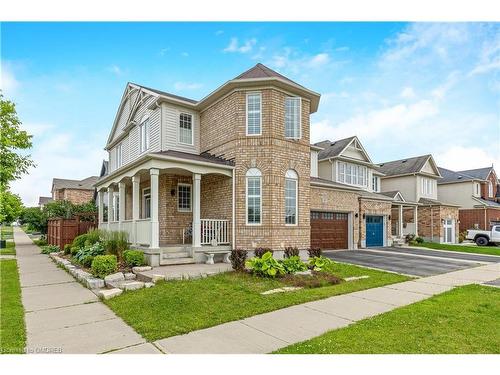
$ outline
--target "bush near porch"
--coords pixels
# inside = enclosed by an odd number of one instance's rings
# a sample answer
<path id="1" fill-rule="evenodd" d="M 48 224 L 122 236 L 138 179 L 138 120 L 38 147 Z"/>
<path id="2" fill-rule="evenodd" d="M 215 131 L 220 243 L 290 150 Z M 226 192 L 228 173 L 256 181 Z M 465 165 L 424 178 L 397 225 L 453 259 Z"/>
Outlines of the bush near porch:
<path id="1" fill-rule="evenodd" d="M 325 283 L 328 285 L 314 288 L 305 288 L 291 292 L 262 295 L 262 292 L 291 285 L 285 278 L 264 278 L 241 272 L 230 272 L 195 280 L 186 280 L 159 282 L 155 288 L 144 289 L 132 292 L 127 292 L 110 300 L 104 301 L 112 310 L 144 337 L 150 341 L 172 336 L 182 334 L 255 315 L 310 301 L 326 298 L 332 296 L 404 281 L 411 279 L 405 276 L 350 265 L 331 262 L 325 271 L 340 278 L 360 276 L 369 276 L 369 278 L 335 284 Z"/>

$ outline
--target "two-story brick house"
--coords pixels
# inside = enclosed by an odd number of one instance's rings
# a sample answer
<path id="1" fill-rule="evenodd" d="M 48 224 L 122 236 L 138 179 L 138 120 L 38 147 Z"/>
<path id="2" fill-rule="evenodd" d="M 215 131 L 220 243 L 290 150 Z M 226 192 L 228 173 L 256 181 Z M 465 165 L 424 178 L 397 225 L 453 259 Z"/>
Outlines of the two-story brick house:
<path id="1" fill-rule="evenodd" d="M 493 167 L 489 167 L 477 169 L 460 171 L 454 171 L 440 167 L 439 170 L 443 178 L 438 181 L 438 199 L 453 203 L 460 206 L 459 213 L 460 231 L 464 231 L 468 229 L 480 229 L 489 230 L 492 225 L 500 223 L 500 204 L 498 200 L 499 191 L 497 175 Z"/>
<path id="2" fill-rule="evenodd" d="M 82 180 L 77 180 L 54 178 L 52 184 L 52 200 L 56 201 L 63 200 L 67 200 L 74 204 L 81 204 L 89 202 L 93 200 L 94 192 L 94 184 L 97 182 L 98 176 L 91 176 Z"/>
<path id="3" fill-rule="evenodd" d="M 381 187 L 383 192 L 388 195 L 399 194 L 405 201 L 418 203 L 417 215 L 407 211 L 403 213 L 403 225 L 415 228 L 414 234 L 418 235 L 431 242 L 454 243 L 458 240 L 458 225 L 459 218 L 458 205 L 444 201 L 438 200 L 437 183 L 442 177 L 432 155 L 423 155 L 421 156 L 386 162 L 378 164 L 380 171 L 384 174 L 381 178 Z"/>
<path id="4" fill-rule="evenodd" d="M 310 244 L 310 161 L 309 116 L 318 109 L 320 95 L 257 63 L 258 65 L 222 85 L 200 101 L 193 100 L 131 83 L 127 85 L 106 145 L 109 156 L 108 174 L 100 178 L 97 183 L 100 226 L 112 230 L 124 230 L 129 233 L 131 242 L 144 250 L 149 263 L 154 265 L 204 260 L 202 245 L 251 249 L 260 246 L 281 249 L 289 245 L 307 248 Z M 106 205 L 109 220 L 103 222 Z"/>

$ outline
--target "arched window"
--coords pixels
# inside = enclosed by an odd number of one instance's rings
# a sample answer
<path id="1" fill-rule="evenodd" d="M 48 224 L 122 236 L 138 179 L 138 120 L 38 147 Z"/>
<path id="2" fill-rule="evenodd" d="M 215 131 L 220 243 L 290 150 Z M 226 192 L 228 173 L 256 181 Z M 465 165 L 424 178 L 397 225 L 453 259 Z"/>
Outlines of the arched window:
<path id="1" fill-rule="evenodd" d="M 298 176 L 295 171 L 290 169 L 286 172 L 285 177 L 285 224 L 290 225 L 297 225 L 298 207 L 297 203 L 298 191 Z"/>
<path id="2" fill-rule="evenodd" d="M 262 176 L 260 170 L 256 168 L 252 168 L 247 171 L 246 176 L 246 209 L 247 225 L 256 225 L 261 224 L 262 208 Z"/>
<path id="3" fill-rule="evenodd" d="M 150 132 L 149 117 L 144 115 L 139 126 L 140 140 L 140 151 L 141 153 L 146 151 L 149 149 L 150 137 Z"/>

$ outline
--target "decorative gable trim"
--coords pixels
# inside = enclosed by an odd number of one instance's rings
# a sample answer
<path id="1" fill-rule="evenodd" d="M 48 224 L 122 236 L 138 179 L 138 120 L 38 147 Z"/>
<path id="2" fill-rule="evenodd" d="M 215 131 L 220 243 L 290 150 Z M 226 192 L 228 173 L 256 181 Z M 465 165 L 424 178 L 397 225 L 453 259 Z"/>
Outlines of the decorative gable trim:
<path id="1" fill-rule="evenodd" d="M 373 163 L 371 159 L 365 149 L 362 145 L 357 136 L 354 136 L 352 140 L 345 146 L 339 154 L 338 157 L 343 157 L 352 160 L 356 160 L 343 155 L 344 152 L 352 145 L 354 145 L 354 148 L 362 153 L 365 158 L 365 161 L 370 164 L 374 164 Z"/>

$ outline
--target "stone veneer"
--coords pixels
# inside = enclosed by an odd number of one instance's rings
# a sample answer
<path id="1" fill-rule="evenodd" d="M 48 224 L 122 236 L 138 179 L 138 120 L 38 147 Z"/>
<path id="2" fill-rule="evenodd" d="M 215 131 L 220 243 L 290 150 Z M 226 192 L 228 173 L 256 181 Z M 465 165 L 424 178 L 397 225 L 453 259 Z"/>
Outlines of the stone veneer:
<path id="1" fill-rule="evenodd" d="M 442 221 L 444 219 L 454 219 L 456 227 L 455 234 L 455 242 L 458 242 L 459 229 L 457 223 L 459 219 L 459 211 L 457 207 L 453 207 L 440 205 L 435 206 L 420 206 L 418 209 L 418 235 L 427 241 L 442 242 L 444 238 L 444 229 Z"/>
<path id="2" fill-rule="evenodd" d="M 74 204 L 81 204 L 89 202 L 93 200 L 94 191 L 93 189 L 89 190 L 85 189 L 58 189 L 53 192 L 53 200 L 65 200 L 69 201 Z"/>

